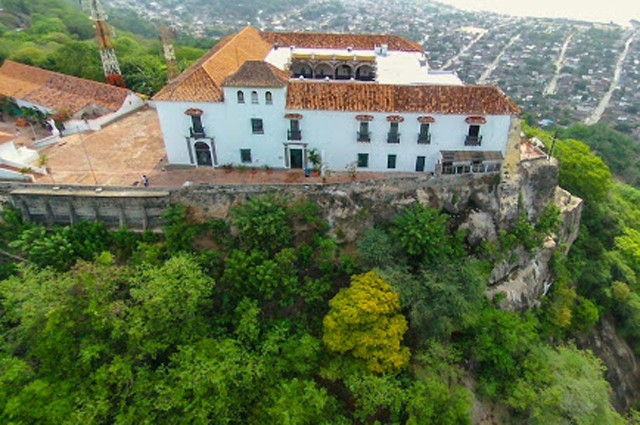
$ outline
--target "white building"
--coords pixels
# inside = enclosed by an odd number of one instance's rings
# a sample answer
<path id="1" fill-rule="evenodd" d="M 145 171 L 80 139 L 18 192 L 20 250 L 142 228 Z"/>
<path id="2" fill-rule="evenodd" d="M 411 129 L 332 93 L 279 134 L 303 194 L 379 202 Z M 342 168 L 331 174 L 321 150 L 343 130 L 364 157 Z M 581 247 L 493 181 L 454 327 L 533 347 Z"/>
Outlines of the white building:
<path id="1" fill-rule="evenodd" d="M 227 165 L 268 166 L 274 168 L 310 168 L 310 153 L 314 150 L 321 155 L 323 166 L 338 172 L 355 165 L 358 169 L 372 171 L 407 171 L 456 173 L 498 171 L 506 150 L 511 120 L 520 112 L 515 104 L 495 86 L 466 86 L 452 73 L 430 70 L 420 45 L 396 36 L 294 33 L 270 33 L 247 27 L 241 31 L 226 38 L 154 97 L 160 120 L 169 163 L 185 165 L 213 167 Z"/>
<path id="2" fill-rule="evenodd" d="M 4 96 L 12 99 L 18 107 L 35 109 L 46 115 L 52 116 L 58 123 L 63 125 L 63 134 L 66 135 L 91 130 L 95 131 L 124 115 L 141 107 L 144 103 L 143 99 L 135 93 L 129 90 L 98 82 L 46 70 L 7 60 L 0 68 L 0 96 Z"/>

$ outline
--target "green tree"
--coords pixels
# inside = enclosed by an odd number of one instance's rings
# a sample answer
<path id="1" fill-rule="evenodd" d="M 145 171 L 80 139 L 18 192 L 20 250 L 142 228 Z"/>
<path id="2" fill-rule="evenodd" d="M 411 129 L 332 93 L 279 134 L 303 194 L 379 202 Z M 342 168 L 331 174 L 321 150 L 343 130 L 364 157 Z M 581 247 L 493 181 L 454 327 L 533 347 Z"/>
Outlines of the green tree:
<path id="1" fill-rule="evenodd" d="M 380 277 L 376 271 L 352 276 L 350 286 L 341 290 L 329 303 L 330 309 L 323 322 L 324 331 L 323 340 L 329 349 L 336 353 L 347 354 L 364 365 L 367 370 L 375 373 L 396 372 L 407 365 L 410 354 L 408 349 L 401 344 L 407 325 L 406 319 L 399 313 L 400 307 L 398 294 L 393 291 L 387 282 Z"/>
<path id="2" fill-rule="evenodd" d="M 539 346 L 530 353 L 530 360 L 525 362 L 527 371 L 517 380 L 512 393 L 508 399 L 508 403 L 528 417 L 527 423 L 534 424 L 570 423 L 599 425 L 610 424 L 623 425 L 624 421 L 609 403 L 610 387 L 603 375 L 604 368 L 599 360 L 590 352 L 579 350 L 571 346 L 561 346 L 556 349 L 548 346 Z"/>
<path id="3" fill-rule="evenodd" d="M 404 210 L 392 220 L 391 234 L 402 248 L 413 264 L 419 264 L 423 262 L 433 264 L 453 253 L 453 244 L 447 233 L 447 216 L 432 208 L 426 207 L 421 204 L 416 204 Z"/>
<path id="4" fill-rule="evenodd" d="M 293 236 L 293 232 L 290 212 L 287 208 L 284 199 L 270 195 L 252 198 L 234 207 L 231 212 L 232 222 L 237 230 L 237 236 L 243 248 L 250 250 L 262 250 L 268 253 L 272 254 L 291 244 Z"/>

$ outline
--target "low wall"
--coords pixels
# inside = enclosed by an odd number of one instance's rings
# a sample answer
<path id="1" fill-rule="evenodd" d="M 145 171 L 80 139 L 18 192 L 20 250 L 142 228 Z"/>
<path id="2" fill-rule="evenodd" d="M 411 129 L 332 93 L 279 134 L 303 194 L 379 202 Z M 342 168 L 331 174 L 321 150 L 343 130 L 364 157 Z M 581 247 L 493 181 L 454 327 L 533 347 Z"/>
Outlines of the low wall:
<path id="1" fill-rule="evenodd" d="M 9 201 L 20 210 L 25 221 L 41 223 L 50 226 L 55 224 L 64 225 L 72 224 L 81 221 L 100 221 L 105 223 L 108 227 L 113 229 L 124 227 L 137 231 L 152 230 L 160 230 L 162 223 L 161 217 L 170 204 L 170 195 L 169 191 L 153 190 L 139 190 L 112 188 L 94 189 L 83 187 L 71 187 L 57 188 L 50 186 L 25 186 L 12 189 L 9 194 Z"/>
<path id="2" fill-rule="evenodd" d="M 172 189 L 122 187 L 60 186 L 8 183 L 0 183 L 0 201 L 3 196 L 22 211 L 24 219 L 49 225 L 72 223 L 81 220 L 99 220 L 114 228 L 125 225 L 134 230 L 159 229 L 162 223 L 161 216 L 170 205 L 183 204 L 189 206 L 197 219 L 216 218 L 228 218 L 232 207 L 252 197 L 267 193 L 275 193 L 295 198 L 306 198 L 318 203 L 337 240 L 354 241 L 362 231 L 376 224 L 390 219 L 407 205 L 417 202 L 447 211 L 462 222 L 471 211 L 483 211 L 491 215 L 496 226 L 504 228 L 517 216 L 518 202 L 505 203 L 505 190 L 499 175 L 470 175 L 393 177 L 364 181 L 324 184 L 234 185 L 194 184 Z M 535 217 L 538 210 L 552 200 L 557 174 L 555 167 L 530 165 L 529 175 L 546 184 L 532 188 L 512 187 L 513 198 L 517 200 L 520 190 L 538 192 L 537 202 L 531 206 L 530 216 Z M 522 179 L 530 184 L 530 179 Z"/>

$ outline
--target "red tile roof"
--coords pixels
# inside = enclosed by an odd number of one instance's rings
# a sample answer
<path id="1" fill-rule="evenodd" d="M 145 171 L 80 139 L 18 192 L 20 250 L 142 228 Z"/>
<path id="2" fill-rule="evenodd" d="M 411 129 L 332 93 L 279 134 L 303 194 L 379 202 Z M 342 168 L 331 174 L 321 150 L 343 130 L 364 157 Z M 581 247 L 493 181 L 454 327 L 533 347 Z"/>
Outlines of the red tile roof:
<path id="1" fill-rule="evenodd" d="M 514 115 L 520 112 L 517 106 L 499 88 L 492 86 L 433 86 L 429 85 L 419 86 L 378 84 L 361 82 L 338 82 L 290 81 L 287 90 L 287 110 L 324 110 L 362 112 L 413 112 L 437 114 L 469 114 Z"/>
<path id="2" fill-rule="evenodd" d="M 232 75 L 226 78 L 222 84 L 223 86 L 244 87 L 285 87 L 290 77 L 290 74 L 264 61 L 260 61 L 248 60 Z"/>
<path id="3" fill-rule="evenodd" d="M 359 50 L 374 50 L 375 45 L 387 44 L 389 50 L 396 51 L 423 52 L 423 49 L 419 44 L 395 35 L 375 35 L 367 34 L 363 35 L 322 33 L 264 32 L 262 35 L 264 39 L 268 41 L 272 44 L 276 44 L 280 46 L 294 46 L 304 48 L 322 48 L 345 49 L 349 47 Z"/>
<path id="4" fill-rule="evenodd" d="M 229 76 L 237 72 L 243 63 L 249 60 L 263 60 L 272 48 L 271 44 L 263 39 L 260 31 L 249 26 L 239 32 L 231 35 L 222 40 L 197 62 L 191 66 L 154 96 L 154 100 L 216 102 L 221 102 L 223 99 L 222 82 Z"/>
<path id="5" fill-rule="evenodd" d="M 59 112 L 66 111 L 73 115 L 88 106 L 94 105 L 113 113 L 120 108 L 128 94 L 128 90 L 110 85 L 50 71 L 7 60 L 0 68 L 0 94 L 9 97 L 33 103 Z"/>
<path id="6" fill-rule="evenodd" d="M 154 100 L 169 101 L 223 102 L 223 91 L 221 87 L 225 79 L 235 74 L 246 61 L 263 61 L 275 44 L 290 46 L 344 49 L 348 48 L 373 50 L 376 45 L 387 44 L 389 50 L 423 52 L 420 45 L 400 37 L 391 35 L 363 35 L 308 33 L 288 33 L 262 32 L 250 26 L 223 39 L 198 61 L 191 66 L 154 96 Z M 234 80 L 230 80 L 232 86 Z"/>

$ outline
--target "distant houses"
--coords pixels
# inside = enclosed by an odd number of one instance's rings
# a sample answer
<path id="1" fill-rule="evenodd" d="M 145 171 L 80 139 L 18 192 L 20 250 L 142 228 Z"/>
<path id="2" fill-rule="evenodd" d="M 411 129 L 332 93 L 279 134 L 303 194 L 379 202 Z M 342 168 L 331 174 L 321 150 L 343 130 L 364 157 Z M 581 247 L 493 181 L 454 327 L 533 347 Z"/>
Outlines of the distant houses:
<path id="1" fill-rule="evenodd" d="M 0 68 L 0 95 L 11 99 L 18 107 L 34 109 L 53 118 L 64 135 L 90 130 L 96 130 L 122 116 L 141 107 L 145 102 L 139 95 L 129 90 L 98 82 L 92 81 L 6 60 Z"/>

